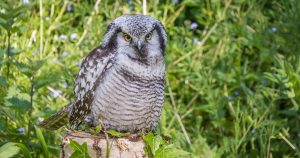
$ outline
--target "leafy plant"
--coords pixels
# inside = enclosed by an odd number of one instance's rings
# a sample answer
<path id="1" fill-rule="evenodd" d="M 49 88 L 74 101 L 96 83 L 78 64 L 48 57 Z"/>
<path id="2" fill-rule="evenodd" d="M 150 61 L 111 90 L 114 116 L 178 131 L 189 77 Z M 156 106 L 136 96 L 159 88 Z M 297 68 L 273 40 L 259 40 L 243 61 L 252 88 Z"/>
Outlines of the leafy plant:
<path id="1" fill-rule="evenodd" d="M 13 156 L 19 153 L 20 150 L 15 143 L 7 142 L 9 143 L 7 143 L 2 146 L 1 145 L 0 152 L 0 156 L 2 157 L 6 157 L 8 158 Z"/>
<path id="2" fill-rule="evenodd" d="M 90 158 L 88 154 L 88 150 L 87 145 L 88 144 L 84 143 L 81 145 L 75 141 L 74 142 L 71 138 L 70 141 L 70 146 L 72 147 L 73 151 L 74 151 L 70 157 L 71 158 Z"/>
<path id="3" fill-rule="evenodd" d="M 165 98 L 158 135 L 149 136 L 147 151 L 157 157 L 164 153 L 176 153 L 176 149 L 187 151 L 190 157 L 300 157 L 300 140 L 299 136 L 300 122 L 299 113 L 300 93 L 300 44 L 300 0 L 270 0 L 266 1 L 246 0 L 237 1 L 229 0 L 218 1 L 214 0 L 169 0 L 167 1 L 146 1 L 146 13 L 160 20 L 165 26 L 168 36 L 168 44 L 166 50 L 166 77 Z M 42 118 L 47 118 L 74 99 L 73 85 L 82 59 L 94 48 L 98 46 L 109 22 L 120 15 L 127 14 L 143 13 L 143 1 L 116 1 L 110 0 L 68 1 L 54 0 L 50 1 L 16 0 L 0 0 L 0 142 L 0 146 L 13 150 L 14 157 L 58 157 L 62 130 L 52 132 L 38 130 L 34 127 Z M 160 135 L 167 135 L 171 137 L 172 145 L 162 139 Z M 95 129 L 96 133 L 101 129 Z"/>
<path id="4" fill-rule="evenodd" d="M 0 65 L 0 70 L 2 65 L 3 64 L 7 63 L 6 64 L 7 73 L 6 74 L 7 78 L 9 78 L 10 70 L 10 65 L 12 61 L 12 57 L 13 57 L 19 53 L 15 50 L 12 50 L 11 45 L 11 37 L 13 33 L 15 33 L 20 32 L 20 28 L 15 26 L 16 19 L 21 20 L 22 20 L 22 15 L 25 11 L 28 8 L 25 5 L 14 8 L 10 5 L 4 5 L 5 9 L 6 9 L 6 13 L 0 13 L 0 26 L 4 28 L 6 30 L 7 34 L 7 43 L 6 56 L 6 60 L 1 60 Z M 0 59 L 4 58 L 3 57 L 1 51 L 0 54 L 1 52 Z M 3 3 L 0 4 L 3 5 Z"/>
<path id="5" fill-rule="evenodd" d="M 158 158 L 170 158 L 181 157 L 185 157 L 189 155 L 189 153 L 183 150 L 178 149 L 173 145 L 175 144 L 169 144 L 167 141 L 163 140 L 161 136 L 160 135 L 156 135 L 156 136 L 152 133 L 151 132 L 144 136 L 143 138 L 146 144 L 145 151 L 149 157 Z"/>
<path id="6" fill-rule="evenodd" d="M 0 147 L 0 157 L 2 158 L 6 158 L 6 157 L 8 158 L 18 154 L 21 150 L 23 152 L 23 156 L 26 158 L 31 158 L 30 152 L 29 151 L 27 147 L 21 143 L 17 143 L 9 142 L 5 144 Z"/>

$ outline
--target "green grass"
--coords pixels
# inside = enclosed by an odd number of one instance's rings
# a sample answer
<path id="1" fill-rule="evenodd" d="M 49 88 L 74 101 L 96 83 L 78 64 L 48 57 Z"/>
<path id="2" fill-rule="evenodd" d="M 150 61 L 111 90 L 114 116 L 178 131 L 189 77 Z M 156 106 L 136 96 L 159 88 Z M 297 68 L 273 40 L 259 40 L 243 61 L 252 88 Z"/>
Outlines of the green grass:
<path id="1" fill-rule="evenodd" d="M 192 157 L 300 157 L 300 113 L 299 109 L 300 95 L 300 1 L 296 0 L 180 0 L 179 2 L 147 0 L 147 14 L 157 18 L 165 25 L 168 36 L 168 43 L 166 51 L 167 63 L 167 85 L 165 91 L 165 102 L 161 119 L 160 128 L 161 134 L 171 136 L 176 147 L 191 153 Z M 28 158 L 28 150 L 31 157 L 57 157 L 59 152 L 60 136 L 63 130 L 54 132 L 46 131 L 41 132 L 35 126 L 39 119 L 48 117 L 74 98 L 73 83 L 79 69 L 79 63 L 88 52 L 99 45 L 109 22 L 120 15 L 134 13 L 143 13 L 142 0 L 130 1 L 123 1 L 103 0 L 98 3 L 94 0 L 82 1 L 65 1 L 53 0 L 49 1 L 31 0 L 26 4 L 18 0 L 5 0 L 0 2 L 0 138 L 0 146 L 11 147 L 11 151 Z M 198 28 L 191 30 L 191 24 L 195 26 L 195 22 Z"/>

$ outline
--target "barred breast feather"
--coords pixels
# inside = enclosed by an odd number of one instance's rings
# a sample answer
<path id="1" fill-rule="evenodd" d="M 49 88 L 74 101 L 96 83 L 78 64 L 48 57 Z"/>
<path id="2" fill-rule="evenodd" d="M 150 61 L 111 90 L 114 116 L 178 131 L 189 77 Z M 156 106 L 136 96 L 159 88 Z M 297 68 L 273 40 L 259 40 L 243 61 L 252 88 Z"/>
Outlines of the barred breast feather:
<path id="1" fill-rule="evenodd" d="M 106 75 L 101 84 L 96 90 L 94 100 L 92 104 L 92 114 L 95 119 L 96 117 L 95 124 L 103 124 L 107 128 L 111 129 L 115 129 L 119 131 L 126 131 L 135 132 L 144 129 L 142 128 L 151 130 L 158 124 L 161 113 L 162 106 L 164 99 L 163 90 L 164 92 L 164 80 L 162 76 L 141 77 L 126 70 L 121 66 L 115 65 L 109 69 L 109 73 Z"/>

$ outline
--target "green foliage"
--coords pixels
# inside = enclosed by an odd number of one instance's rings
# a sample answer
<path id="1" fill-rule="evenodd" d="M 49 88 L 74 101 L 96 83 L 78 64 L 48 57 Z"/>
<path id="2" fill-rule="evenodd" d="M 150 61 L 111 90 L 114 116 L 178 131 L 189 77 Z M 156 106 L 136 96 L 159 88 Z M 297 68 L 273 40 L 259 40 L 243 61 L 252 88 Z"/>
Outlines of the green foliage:
<path id="1" fill-rule="evenodd" d="M 46 142 L 45 141 L 44 137 L 41 130 L 37 127 L 35 127 L 36 133 L 37 136 L 42 146 L 43 153 L 45 158 L 49 158 L 49 153 Z"/>
<path id="2" fill-rule="evenodd" d="M 29 150 L 24 144 L 20 143 L 16 143 L 17 147 L 18 145 L 19 147 L 23 153 L 23 157 L 26 158 L 31 158 L 30 151 Z"/>
<path id="3" fill-rule="evenodd" d="M 9 143 L 7 143 L 2 146 L 1 145 L 0 152 L 0 156 L 4 158 L 8 158 L 13 156 L 19 153 L 20 150 L 15 143 L 7 142 Z"/>
<path id="4" fill-rule="evenodd" d="M 2 158 L 6 158 L 6 157 L 8 158 L 13 156 L 19 153 L 21 149 L 22 153 L 23 151 L 23 156 L 26 158 L 31 158 L 30 152 L 29 151 L 27 147 L 23 144 L 21 143 L 17 143 L 9 142 L 5 144 L 0 147 L 0 157 Z"/>
<path id="5" fill-rule="evenodd" d="M 75 141 L 71 140 L 70 141 L 70 146 L 72 147 L 73 151 L 74 151 L 70 157 L 71 158 L 90 158 L 90 156 L 88 154 L 88 150 L 87 145 L 88 144 L 84 143 L 81 145 Z"/>
<path id="6" fill-rule="evenodd" d="M 143 137 L 144 140 L 146 144 L 145 151 L 149 157 L 160 158 L 167 158 L 184 157 L 190 154 L 189 153 L 185 151 L 178 149 L 172 144 L 169 144 L 167 141 L 163 140 L 161 136 L 160 135 L 156 135 L 156 136 L 152 133 L 148 133 L 147 135 Z"/>
<path id="7" fill-rule="evenodd" d="M 300 2 L 296 0 L 221 0 L 169 0 L 167 1 L 147 1 L 147 14 L 157 18 L 165 25 L 168 36 L 168 43 L 166 51 L 167 64 L 165 102 L 157 135 L 145 138 L 149 146 L 147 151 L 156 157 L 166 153 L 177 156 L 182 150 L 191 153 L 186 157 L 300 157 L 300 139 L 299 135 L 300 123 L 299 113 L 300 93 Z M 111 20 L 123 14 L 142 13 L 142 1 L 124 1 L 102 0 L 95 6 L 97 0 L 81 1 L 63 1 L 59 0 L 45 1 L 33 1 L 1 0 L 0 5 L 0 148 L 8 148 L 15 157 L 58 157 L 61 131 L 42 131 L 34 127 L 40 119 L 48 117 L 67 104 L 74 98 L 73 86 L 79 67 L 79 63 L 88 52 L 99 45 L 108 24 Z M 170 143 L 164 142 L 160 135 L 166 135 L 172 138 Z"/>

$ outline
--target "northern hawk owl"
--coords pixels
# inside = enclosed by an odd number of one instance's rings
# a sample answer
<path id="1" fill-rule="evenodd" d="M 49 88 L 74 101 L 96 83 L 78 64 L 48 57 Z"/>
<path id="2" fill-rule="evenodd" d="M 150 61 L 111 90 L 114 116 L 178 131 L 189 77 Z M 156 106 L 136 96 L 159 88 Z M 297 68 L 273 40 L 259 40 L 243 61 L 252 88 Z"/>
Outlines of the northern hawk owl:
<path id="1" fill-rule="evenodd" d="M 82 62 L 80 70 L 76 79 L 74 89 L 76 97 L 73 101 L 51 117 L 41 122 L 39 126 L 47 129 L 54 130 L 59 128 L 69 122 L 71 129 L 75 129 L 80 123 L 85 121 L 94 126 L 101 125 L 105 128 L 120 131 L 136 132 L 142 129 L 152 130 L 157 125 L 159 121 L 164 100 L 165 49 L 167 40 L 166 32 L 163 25 L 157 20 L 152 17 L 143 15 L 126 15 L 117 18 L 111 22 L 107 28 L 104 38 L 101 45 L 90 52 Z"/>

